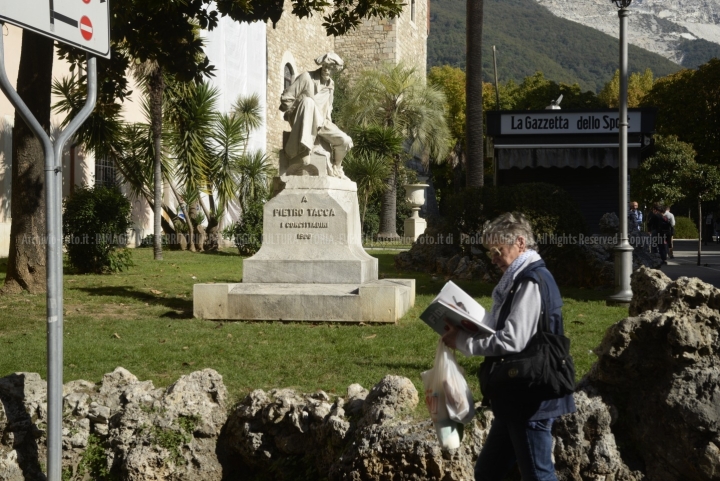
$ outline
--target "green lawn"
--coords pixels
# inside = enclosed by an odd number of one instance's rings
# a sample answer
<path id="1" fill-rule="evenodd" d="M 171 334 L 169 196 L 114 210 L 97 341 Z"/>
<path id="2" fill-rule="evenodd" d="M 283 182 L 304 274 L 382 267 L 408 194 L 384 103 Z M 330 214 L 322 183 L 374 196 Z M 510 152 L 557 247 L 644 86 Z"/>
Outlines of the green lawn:
<path id="1" fill-rule="evenodd" d="M 438 336 L 417 317 L 445 283 L 443 279 L 420 273 L 396 272 L 393 267 L 394 252 L 370 251 L 379 260 L 381 277 L 409 277 L 418 279 L 416 306 L 395 325 L 363 325 L 274 322 L 222 322 L 192 319 L 192 285 L 201 282 L 236 282 L 241 278 L 242 260 L 233 250 L 210 255 L 165 250 L 163 262 L 152 261 L 152 249 L 136 249 L 133 253 L 136 266 L 125 272 L 111 275 L 66 275 L 64 285 L 64 381 L 84 379 L 96 382 L 118 366 L 123 366 L 143 380 L 150 379 L 158 386 L 166 386 L 183 374 L 209 367 L 221 372 L 233 399 L 237 399 L 256 388 L 292 387 L 308 393 L 319 389 L 343 396 L 348 385 L 358 383 L 369 389 L 386 374 L 404 375 L 421 387 L 420 372 L 431 368 Z M 18 371 L 31 371 L 46 375 L 46 295 L 0 296 L 0 377 Z M 566 331 L 571 339 L 579 377 L 587 371 L 596 357 L 589 351 L 598 344 L 608 326 L 627 316 L 627 309 L 606 306 L 604 299 L 610 292 L 562 288 L 565 304 L 564 310 Z M 460 285 L 489 309 L 492 285 L 479 282 L 457 281 Z M 458 358 L 468 373 L 474 373 L 481 359 L 465 357 L 459 354 Z M 0 259 L 0 282 L 4 281 L 7 259 Z M 479 391 L 474 374 L 467 377 L 478 397 Z"/>

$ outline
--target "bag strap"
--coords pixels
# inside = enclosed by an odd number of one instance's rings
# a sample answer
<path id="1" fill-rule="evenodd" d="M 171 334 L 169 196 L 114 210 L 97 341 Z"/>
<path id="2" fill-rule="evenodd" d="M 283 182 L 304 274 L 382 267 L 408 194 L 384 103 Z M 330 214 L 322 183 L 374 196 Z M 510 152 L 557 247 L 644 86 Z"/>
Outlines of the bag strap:
<path id="1" fill-rule="evenodd" d="M 538 284 L 540 290 L 541 300 L 541 311 L 540 318 L 538 321 L 537 332 L 550 332 L 550 326 L 549 311 L 545 302 L 545 298 L 542 292 L 547 291 L 547 287 L 542 275 L 537 271 L 535 271 Z"/>

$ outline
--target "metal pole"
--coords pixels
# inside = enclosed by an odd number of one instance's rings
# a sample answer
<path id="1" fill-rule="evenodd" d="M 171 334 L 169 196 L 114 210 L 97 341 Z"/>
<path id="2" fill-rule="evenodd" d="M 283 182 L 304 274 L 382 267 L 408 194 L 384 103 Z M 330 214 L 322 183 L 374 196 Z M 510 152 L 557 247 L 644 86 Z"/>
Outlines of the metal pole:
<path id="1" fill-rule="evenodd" d="M 494 44 L 493 46 L 493 51 L 494 73 L 495 86 L 496 98 L 496 110 L 500 110 L 499 88 L 497 71 L 496 52 L 496 48 Z"/>
<path id="2" fill-rule="evenodd" d="M 60 481 L 62 474 L 62 423 L 64 347 L 63 342 L 64 316 L 63 279 L 63 259 L 61 250 L 54 258 L 54 267 L 55 285 L 58 292 L 57 301 L 57 321 L 48 325 L 48 453 L 47 457 L 48 471 L 48 481 Z M 88 66 L 87 70 L 88 94 L 85 105 L 77 115 L 59 135 L 55 141 L 54 147 L 53 192 L 56 197 L 52 205 L 52 219 L 54 231 L 58 233 L 58 244 L 62 247 L 62 202 L 63 190 L 62 159 L 64 146 L 93 111 L 95 104 L 97 89 L 96 60 L 95 56 L 88 56 L 87 62 Z M 53 437 L 52 450 L 50 441 Z"/>
<path id="3" fill-rule="evenodd" d="M 62 438 L 62 383 L 60 387 L 60 399 L 57 399 L 58 393 L 52 389 L 50 379 L 57 367 L 51 362 L 53 346 L 51 337 L 51 333 L 57 324 L 58 319 L 62 319 L 61 302 L 62 293 L 58 287 L 57 258 L 63 259 L 60 244 L 60 233 L 54 220 L 55 205 L 57 196 L 56 190 L 53 146 L 47 134 L 9 82 L 5 69 L 3 37 L 0 34 L 0 87 L 22 118 L 40 141 L 43 149 L 45 159 L 45 185 L 47 241 L 46 258 L 47 302 L 47 319 L 48 379 L 48 425 L 47 438 L 48 460 L 48 481 L 61 480 L 61 470 L 54 467 L 61 462 Z"/>
<path id="4" fill-rule="evenodd" d="M 629 304 L 633 295 L 630 284 L 630 278 L 632 270 L 632 248 L 628 241 L 628 219 L 627 214 L 628 208 L 627 187 L 628 162 L 627 155 L 627 137 L 628 119 L 627 115 L 628 69 L 627 20 L 629 12 L 626 7 L 621 7 L 618 12 L 620 23 L 620 75 L 619 122 L 619 209 L 620 237 L 619 242 L 615 249 L 615 262 L 616 292 L 608 298 L 608 303 L 617 304 Z"/>
<path id="5" fill-rule="evenodd" d="M 47 134 L 9 82 L 5 69 L 4 56 L 4 39 L 0 34 L 0 88 L 10 101 L 18 113 L 42 144 L 45 166 L 46 225 L 47 235 L 46 264 L 47 299 L 47 404 L 48 416 L 47 439 L 47 481 L 62 481 L 62 412 L 63 390 L 63 331 L 62 226 L 62 150 L 66 142 L 93 111 L 97 90 L 96 61 L 94 57 L 88 58 L 88 98 L 84 107 L 76 117 L 60 135 L 54 147 Z"/>

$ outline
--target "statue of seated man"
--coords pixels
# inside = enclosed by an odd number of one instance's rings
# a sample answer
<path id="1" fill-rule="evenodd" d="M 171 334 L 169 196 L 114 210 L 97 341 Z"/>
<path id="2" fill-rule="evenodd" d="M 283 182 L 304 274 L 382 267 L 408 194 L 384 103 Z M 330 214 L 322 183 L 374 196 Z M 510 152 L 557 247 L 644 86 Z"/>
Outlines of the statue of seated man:
<path id="1" fill-rule="evenodd" d="M 328 175 L 345 178 L 341 165 L 346 154 L 353 146 L 352 139 L 332 122 L 331 116 L 334 96 L 334 82 L 330 76 L 342 69 L 343 60 L 336 53 L 327 53 L 314 60 L 321 67 L 316 70 L 300 73 L 282 94 L 280 109 L 291 126 L 291 131 L 284 148 L 285 152 L 290 159 L 306 156 L 313 152 L 328 155 L 327 151 L 317 144 L 317 137 L 326 142 L 332 148 L 332 156 L 328 164 Z"/>

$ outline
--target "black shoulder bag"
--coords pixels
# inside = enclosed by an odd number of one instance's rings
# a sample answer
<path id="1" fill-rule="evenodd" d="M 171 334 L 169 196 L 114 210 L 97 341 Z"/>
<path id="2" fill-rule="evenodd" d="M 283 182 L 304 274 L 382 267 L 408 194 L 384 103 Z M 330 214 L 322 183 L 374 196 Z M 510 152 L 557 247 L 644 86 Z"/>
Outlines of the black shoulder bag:
<path id="1" fill-rule="evenodd" d="M 563 335 L 551 333 L 549 313 L 543 297 L 543 304 L 536 333 L 522 352 L 504 356 L 489 357 L 481 364 L 478 374 L 481 390 L 484 398 L 489 399 L 499 395 L 530 395 L 535 399 L 545 400 L 558 398 L 575 392 L 575 369 L 573 360 L 570 354 L 570 340 Z M 545 287 L 543 278 L 538 276 L 541 289 Z"/>

